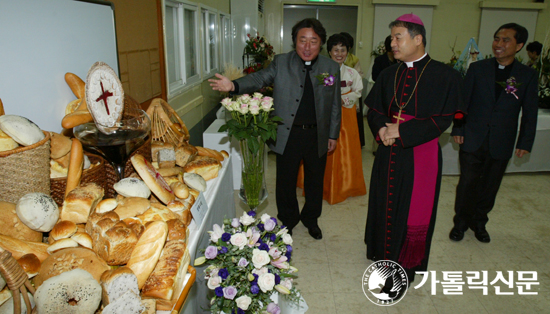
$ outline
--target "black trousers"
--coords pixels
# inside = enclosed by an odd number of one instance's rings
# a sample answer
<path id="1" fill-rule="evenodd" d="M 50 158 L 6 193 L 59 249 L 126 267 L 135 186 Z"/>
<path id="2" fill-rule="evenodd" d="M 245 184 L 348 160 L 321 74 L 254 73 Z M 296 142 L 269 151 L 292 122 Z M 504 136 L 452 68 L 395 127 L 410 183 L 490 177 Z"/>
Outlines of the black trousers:
<path id="1" fill-rule="evenodd" d="M 291 131 L 284 153 L 276 155 L 276 199 L 278 211 L 278 218 L 289 228 L 294 228 L 301 220 L 306 227 L 312 227 L 317 225 L 317 219 L 320 217 L 322 209 L 323 185 L 327 154 L 325 154 L 321 157 L 318 156 L 318 150 L 317 129 L 302 129 L 294 127 Z M 304 167 L 304 180 L 305 204 L 300 214 L 296 192 L 297 180 L 300 165 L 303 159 Z M 324 145 L 328 145 L 328 141 L 320 144 Z"/>
<path id="2" fill-rule="evenodd" d="M 488 221 L 488 214 L 493 208 L 497 194 L 509 160 L 501 160 L 495 159 L 490 156 L 488 140 L 486 139 L 483 145 L 476 151 L 472 153 L 461 150 L 459 152 L 460 170 L 461 172 L 456 194 L 454 224 L 455 228 L 466 231 L 469 227 L 473 229 L 478 228 L 484 228 Z"/>

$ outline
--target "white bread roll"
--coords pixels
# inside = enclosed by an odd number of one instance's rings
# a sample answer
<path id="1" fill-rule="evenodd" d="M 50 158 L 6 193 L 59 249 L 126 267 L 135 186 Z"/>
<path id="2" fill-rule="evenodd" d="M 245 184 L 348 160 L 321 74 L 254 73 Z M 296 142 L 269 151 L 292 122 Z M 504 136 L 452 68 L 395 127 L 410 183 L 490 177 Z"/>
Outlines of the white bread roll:
<path id="1" fill-rule="evenodd" d="M 141 302 L 141 297 L 137 294 L 130 290 L 127 290 L 122 296 L 105 306 L 101 314 L 122 314 L 120 313 L 129 314 L 141 314 L 145 309 Z"/>
<path id="2" fill-rule="evenodd" d="M 160 201 L 166 204 L 175 199 L 175 196 L 169 186 L 164 179 L 146 159 L 140 154 L 137 154 L 131 157 L 131 161 L 136 171 L 150 189 Z"/>
<path id="3" fill-rule="evenodd" d="M 92 275 L 95 280 L 99 282 L 101 276 L 105 271 L 110 269 L 106 262 L 97 255 L 94 251 L 80 247 L 63 249 L 52 254 L 42 262 L 41 268 L 38 275 L 34 279 L 35 287 L 41 286 L 43 282 L 50 278 L 77 268 L 83 269 Z"/>
<path id="4" fill-rule="evenodd" d="M 0 201 L 0 224 L 3 228 L 0 228 L 0 234 L 1 234 L 13 237 L 17 239 L 29 241 L 40 242 L 42 241 L 43 234 L 39 231 L 35 231 L 30 228 L 20 220 L 16 212 L 16 204 Z"/>
<path id="5" fill-rule="evenodd" d="M 148 210 L 152 206 L 149 200 L 145 198 L 139 197 L 127 197 L 119 199 L 117 208 L 113 211 L 118 214 L 120 220 L 123 220 L 127 218 L 134 217 L 142 214 Z"/>
<path id="6" fill-rule="evenodd" d="M 0 235 L 0 247 L 5 250 L 9 251 L 15 259 L 19 259 L 24 255 L 32 253 L 36 255 L 42 263 L 49 255 L 47 249 L 49 245 L 41 242 L 24 241 L 7 236 L 3 235 Z"/>
<path id="7" fill-rule="evenodd" d="M 70 238 L 64 238 L 57 241 L 56 241 L 48 247 L 47 252 L 50 254 L 52 254 L 63 249 L 68 248 L 74 248 L 78 247 L 78 243 L 74 240 Z"/>
<path id="8" fill-rule="evenodd" d="M 0 129 L 12 138 L 13 140 L 21 145 L 26 146 L 32 145 L 44 139 L 45 135 L 41 130 L 35 123 L 24 117 L 19 116 L 15 115 L 2 115 L 0 118 Z"/>
<path id="9" fill-rule="evenodd" d="M 17 260 L 18 263 L 28 275 L 29 279 L 32 278 L 37 275 L 39 271 L 41 266 L 41 262 L 40 261 L 36 255 L 31 253 L 32 254 L 28 254 L 24 255 L 18 259 Z"/>
<path id="10" fill-rule="evenodd" d="M 162 221 L 154 221 L 147 225 L 145 230 L 135 247 L 126 266 L 130 268 L 138 278 L 138 287 L 141 289 L 157 263 L 165 243 L 168 232 L 168 228 L 166 222 Z"/>
<path id="11" fill-rule="evenodd" d="M 183 178 L 185 184 L 191 188 L 202 192 L 206 191 L 206 181 L 201 175 L 194 173 L 184 173 Z"/>
<path id="12" fill-rule="evenodd" d="M 57 223 L 50 232 L 49 235 L 51 237 L 56 241 L 64 238 L 68 238 L 70 237 L 77 232 L 77 226 L 74 222 L 70 221 L 62 220 Z"/>
<path id="13" fill-rule="evenodd" d="M 103 198 L 104 192 L 102 187 L 94 183 L 86 183 L 76 188 L 69 192 L 64 201 L 60 217 L 63 220 L 67 220 L 75 222 L 77 224 L 82 223 L 86 223 L 90 214 L 95 208 L 98 202 Z"/>
<path id="14" fill-rule="evenodd" d="M 37 289 L 34 297 L 35 299 L 37 312 L 41 314 L 71 314 L 75 313 L 84 314 L 93 314 L 99 307 L 101 300 L 101 287 L 97 280 L 87 271 L 80 269 L 74 269 L 69 271 L 48 279 Z M 74 305 L 75 299 L 79 301 Z"/>
<path id="15" fill-rule="evenodd" d="M 124 178 L 118 182 L 113 185 L 113 187 L 118 194 L 127 197 L 139 197 L 147 199 L 151 196 L 151 191 L 144 181 L 140 179 L 134 178 Z"/>
<path id="16" fill-rule="evenodd" d="M 90 235 L 84 232 L 78 232 L 71 236 L 71 239 L 77 242 L 80 246 L 90 249 L 92 249 L 92 239 Z"/>
<path id="17" fill-rule="evenodd" d="M 95 212 L 101 214 L 114 210 L 118 205 L 118 201 L 114 198 L 107 198 L 109 199 L 104 199 L 99 202 L 96 207 Z"/>
<path id="18" fill-rule="evenodd" d="M 16 207 L 16 211 L 17 215 L 22 222 L 30 228 L 36 231 L 45 232 L 49 232 L 56 223 L 60 215 L 58 207 L 52 197 L 43 193 L 28 193 L 18 200 Z"/>
<path id="19" fill-rule="evenodd" d="M 147 280 L 141 291 L 144 298 L 154 298 L 158 299 L 171 300 L 174 294 L 176 288 L 177 279 L 185 275 L 189 260 L 190 259 L 185 260 L 184 257 L 186 250 L 186 244 L 180 240 L 176 240 L 172 241 L 168 241 L 165 246 L 157 264 L 154 270 Z"/>
<path id="20" fill-rule="evenodd" d="M 137 296 L 141 292 L 139 291 L 137 277 L 130 268 L 124 266 L 118 268 L 109 270 L 103 273 L 100 279 L 100 283 L 103 289 L 102 294 L 102 301 L 103 305 L 107 305 L 121 297 L 126 291 L 133 291 Z"/>
<path id="21" fill-rule="evenodd" d="M 19 146 L 17 142 L 16 142 L 9 136 L 1 130 L 0 131 L 0 151 L 5 151 L 12 150 L 18 147 Z"/>

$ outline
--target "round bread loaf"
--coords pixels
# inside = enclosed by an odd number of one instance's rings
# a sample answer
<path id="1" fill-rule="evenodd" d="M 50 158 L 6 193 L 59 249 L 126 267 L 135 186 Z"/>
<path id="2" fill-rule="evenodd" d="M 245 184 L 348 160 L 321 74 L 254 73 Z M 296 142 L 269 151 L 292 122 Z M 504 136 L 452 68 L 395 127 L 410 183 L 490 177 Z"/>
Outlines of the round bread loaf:
<path id="1" fill-rule="evenodd" d="M 51 237 L 56 241 L 64 238 L 68 238 L 70 237 L 77 232 L 77 226 L 74 222 L 66 220 L 62 221 L 59 221 L 53 228 L 50 232 L 49 235 Z"/>
<path id="2" fill-rule="evenodd" d="M 125 178 L 114 184 L 113 188 L 114 188 L 117 193 L 125 197 L 136 197 L 149 198 L 151 194 L 151 191 L 144 181 L 136 178 Z"/>
<path id="3" fill-rule="evenodd" d="M 200 175 L 195 173 L 184 173 L 183 177 L 184 181 L 184 183 L 193 189 L 204 192 L 206 189 L 206 182 L 204 178 Z"/>
<path id="4" fill-rule="evenodd" d="M 31 254 L 26 254 L 21 257 L 17 260 L 18 263 L 23 269 L 27 274 L 29 278 L 31 278 L 37 275 L 40 269 L 41 263 L 37 256 L 35 254 L 29 253 Z"/>
<path id="5" fill-rule="evenodd" d="M 28 193 L 18 200 L 16 207 L 16 211 L 17 215 L 22 222 L 30 228 L 36 231 L 45 232 L 49 232 L 54 226 L 59 218 L 60 213 L 57 205 L 54 200 L 50 196 L 43 193 Z"/>
<path id="6" fill-rule="evenodd" d="M 34 297 L 36 304 L 38 313 L 43 314 L 71 314 L 75 313 L 84 314 L 93 314 L 100 306 L 102 289 L 98 281 L 87 271 L 80 269 L 74 269 L 69 271 L 48 279 L 37 289 Z"/>
<path id="7" fill-rule="evenodd" d="M 110 269 L 106 262 L 102 259 L 93 251 L 85 248 L 78 247 L 76 248 L 69 248 L 63 249 L 52 254 L 42 262 L 42 265 L 38 275 L 34 278 L 35 285 L 37 287 L 50 278 L 77 268 L 84 270 L 91 274 L 96 281 L 99 282 L 102 273 Z"/>
<path id="8" fill-rule="evenodd" d="M 0 117 L 0 129 L 8 135 L 15 141 L 21 145 L 26 146 L 32 145 L 44 139 L 45 135 L 41 130 L 35 123 L 24 117 L 19 116 L 15 115 L 4 115 Z"/>

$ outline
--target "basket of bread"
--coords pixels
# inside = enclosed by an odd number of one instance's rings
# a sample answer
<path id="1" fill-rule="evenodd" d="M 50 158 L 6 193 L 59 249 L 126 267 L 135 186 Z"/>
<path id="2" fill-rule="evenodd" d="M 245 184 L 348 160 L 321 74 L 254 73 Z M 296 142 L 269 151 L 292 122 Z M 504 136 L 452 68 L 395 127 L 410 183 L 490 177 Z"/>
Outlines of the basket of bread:
<path id="1" fill-rule="evenodd" d="M 16 202 L 20 197 L 29 192 L 37 192 L 49 193 L 50 188 L 49 171 L 50 139 L 50 133 L 42 130 L 34 123 L 27 118 L 15 115 L 5 115 L 2 103 L 0 100 L 0 170 L 0 187 L 0 201 Z"/>

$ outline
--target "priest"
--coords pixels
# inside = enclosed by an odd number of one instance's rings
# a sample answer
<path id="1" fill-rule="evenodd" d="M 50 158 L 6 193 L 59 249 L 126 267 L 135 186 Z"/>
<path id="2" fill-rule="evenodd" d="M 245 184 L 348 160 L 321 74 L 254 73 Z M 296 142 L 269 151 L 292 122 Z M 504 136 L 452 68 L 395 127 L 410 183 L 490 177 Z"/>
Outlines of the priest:
<path id="1" fill-rule="evenodd" d="M 415 271 L 426 271 L 434 227 L 441 180 L 442 156 L 438 138 L 451 124 L 454 117 L 461 118 L 462 96 L 462 78 L 458 72 L 445 64 L 434 60 L 425 52 L 426 40 L 426 32 L 423 23 L 419 17 L 411 13 L 402 15 L 390 24 L 391 34 L 391 46 L 395 59 L 401 61 L 383 70 L 365 101 L 368 108 L 367 117 L 370 128 L 379 145 L 373 165 L 370 186 L 368 212 L 365 235 L 365 242 L 367 246 L 367 258 L 374 261 L 383 260 L 391 260 L 399 263 L 405 270 L 411 283 L 414 279 Z"/>

